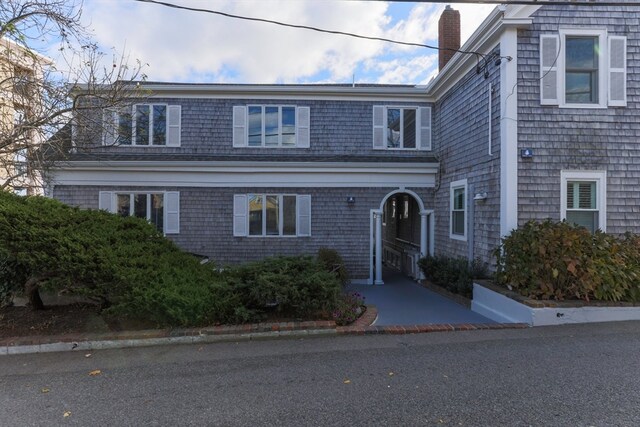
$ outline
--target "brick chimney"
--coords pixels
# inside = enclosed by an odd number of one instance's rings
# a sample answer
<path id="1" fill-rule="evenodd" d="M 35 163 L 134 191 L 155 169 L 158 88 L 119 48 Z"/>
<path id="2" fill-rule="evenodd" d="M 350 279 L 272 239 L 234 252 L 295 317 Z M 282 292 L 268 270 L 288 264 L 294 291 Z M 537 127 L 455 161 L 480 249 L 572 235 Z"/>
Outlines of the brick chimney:
<path id="1" fill-rule="evenodd" d="M 439 70 L 443 69 L 447 63 L 456 52 L 448 49 L 460 49 L 460 15 L 459 11 L 453 9 L 447 4 L 439 20 L 439 29 L 438 42 L 440 50 L 439 51 Z"/>

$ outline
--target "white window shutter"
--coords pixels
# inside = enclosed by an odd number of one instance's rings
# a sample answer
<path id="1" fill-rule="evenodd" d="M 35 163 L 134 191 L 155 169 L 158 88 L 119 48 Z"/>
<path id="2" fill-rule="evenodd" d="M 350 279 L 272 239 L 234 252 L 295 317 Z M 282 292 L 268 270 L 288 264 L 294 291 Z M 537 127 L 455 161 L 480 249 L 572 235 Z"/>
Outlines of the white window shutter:
<path id="1" fill-rule="evenodd" d="M 114 213 L 116 210 L 113 192 L 103 191 L 99 191 L 99 209 Z"/>
<path id="2" fill-rule="evenodd" d="M 627 106 L 626 87 L 626 72 L 627 62 L 626 53 L 627 39 L 623 36 L 609 36 L 608 41 L 609 64 L 608 93 L 608 106 Z"/>
<path id="3" fill-rule="evenodd" d="M 559 105 L 559 91 L 558 66 L 561 59 L 559 56 L 559 35 L 540 35 L 540 101 L 541 105 Z"/>
<path id="4" fill-rule="evenodd" d="M 420 107 L 418 117 L 419 122 L 417 123 L 419 139 L 418 137 L 419 144 L 418 149 L 421 150 L 432 150 L 431 142 L 432 144 L 431 125 L 432 120 L 431 117 L 431 107 Z"/>
<path id="5" fill-rule="evenodd" d="M 247 230 L 248 226 L 248 202 L 247 195 L 241 194 L 234 195 L 233 214 L 233 236 L 240 237 L 247 236 L 248 232 Z"/>
<path id="6" fill-rule="evenodd" d="M 385 133 L 384 120 L 385 106 L 373 106 L 373 149 L 385 149 Z"/>
<path id="7" fill-rule="evenodd" d="M 103 112 L 103 136 L 102 141 L 104 146 L 113 146 L 116 140 L 117 128 L 116 124 L 117 116 L 116 112 L 112 109 L 104 109 Z"/>
<path id="8" fill-rule="evenodd" d="M 297 147 L 302 148 L 310 148 L 310 107 L 297 107 L 296 112 L 297 117 L 296 118 L 297 129 L 296 133 L 297 137 Z"/>
<path id="9" fill-rule="evenodd" d="M 167 134 L 167 146 L 174 147 L 179 147 L 181 144 L 181 105 L 168 105 Z"/>
<path id="10" fill-rule="evenodd" d="M 233 106 L 233 147 L 247 147 L 247 141 L 246 128 L 247 126 L 246 121 L 247 113 L 246 106 Z"/>
<path id="11" fill-rule="evenodd" d="M 164 228 L 165 234 L 180 234 L 180 192 L 166 192 L 164 195 L 164 213 L 165 217 Z"/>
<path id="12" fill-rule="evenodd" d="M 296 204 L 297 208 L 297 236 L 311 236 L 311 195 L 298 195 Z"/>

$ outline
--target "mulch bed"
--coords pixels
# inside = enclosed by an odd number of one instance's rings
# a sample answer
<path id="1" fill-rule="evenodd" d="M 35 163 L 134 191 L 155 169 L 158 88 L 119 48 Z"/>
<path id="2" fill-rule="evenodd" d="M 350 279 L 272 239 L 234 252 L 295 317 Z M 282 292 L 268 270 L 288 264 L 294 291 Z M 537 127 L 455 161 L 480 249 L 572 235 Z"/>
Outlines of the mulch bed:
<path id="1" fill-rule="evenodd" d="M 0 339 L 5 338 L 25 336 L 46 336 L 70 334 L 133 331 L 157 328 L 157 325 L 147 322 L 129 319 L 119 319 L 101 316 L 97 305 L 83 303 L 75 303 L 71 304 L 46 306 L 46 310 L 34 311 L 27 307 L 19 306 L 0 308 Z M 301 319 L 285 318 L 275 313 L 268 313 L 266 322 L 277 323 L 282 322 L 301 321 Z M 364 315 L 359 319 L 368 317 Z M 371 323 L 372 318 L 367 325 Z M 357 320 L 354 324 L 358 324 Z"/>
<path id="2" fill-rule="evenodd" d="M 97 309 L 93 304 L 77 304 L 48 307 L 44 310 L 34 311 L 26 307 L 7 307 L 0 309 L 0 338 L 20 336 L 49 335 L 89 332 L 102 332 L 94 330 L 99 326 L 100 322 L 95 320 L 100 318 Z"/>

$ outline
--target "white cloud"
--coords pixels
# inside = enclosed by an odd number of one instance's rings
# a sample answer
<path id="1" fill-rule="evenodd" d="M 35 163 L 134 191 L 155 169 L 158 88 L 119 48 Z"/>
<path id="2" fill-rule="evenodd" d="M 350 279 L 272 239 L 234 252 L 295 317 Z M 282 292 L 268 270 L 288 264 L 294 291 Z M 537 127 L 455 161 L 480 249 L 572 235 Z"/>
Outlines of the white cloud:
<path id="1" fill-rule="evenodd" d="M 84 19 L 93 30 L 100 45 L 106 48 L 126 49 L 132 57 L 150 65 L 146 70 L 149 80 L 260 83 L 289 83 L 314 80 L 349 81 L 354 73 L 365 75 L 373 81 L 384 83 L 417 83 L 431 73 L 426 68 L 434 66 L 434 52 L 388 44 L 234 19 L 198 12 L 183 11 L 152 4 L 107 0 L 88 0 L 84 6 Z M 279 0 L 212 1 L 170 0 L 176 4 L 323 28 L 422 43 L 437 44 L 437 24 L 443 5 L 416 4 L 405 17 L 394 16 L 389 4 L 382 2 Z M 458 5 L 462 18 L 462 38 L 467 38 L 493 6 Z"/>

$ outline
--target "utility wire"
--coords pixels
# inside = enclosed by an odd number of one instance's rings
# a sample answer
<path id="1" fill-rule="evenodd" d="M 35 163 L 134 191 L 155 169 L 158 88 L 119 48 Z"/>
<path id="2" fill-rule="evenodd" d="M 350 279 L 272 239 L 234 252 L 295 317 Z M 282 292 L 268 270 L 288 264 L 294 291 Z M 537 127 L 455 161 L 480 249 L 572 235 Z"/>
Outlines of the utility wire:
<path id="1" fill-rule="evenodd" d="M 403 3 L 409 2 L 414 3 L 428 3 L 469 4 L 478 4 L 531 5 L 542 6 L 546 5 L 561 6 L 640 6 L 640 1 L 631 0 L 625 1 L 581 0 L 576 0 L 572 1 L 568 0 L 505 0 L 503 1 L 495 0 L 416 0 L 348 0 L 351 1 L 379 1 Z"/>
<path id="2" fill-rule="evenodd" d="M 209 9 L 197 8 L 179 5 L 167 2 L 155 0 L 133 0 L 137 2 L 154 4 L 177 9 L 212 14 L 230 18 L 272 24 L 287 27 L 314 31 L 318 32 L 351 37 L 368 40 L 379 41 L 400 45 L 426 48 L 436 50 L 445 50 L 453 52 L 458 52 L 469 55 L 475 55 L 484 59 L 486 55 L 479 52 L 471 51 L 464 51 L 459 49 L 447 48 L 442 48 L 435 46 L 419 43 L 400 41 L 387 38 L 368 36 L 347 32 L 333 30 L 329 30 L 311 26 L 292 24 L 268 19 L 243 16 Z"/>

